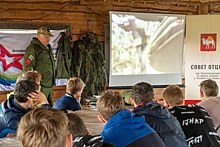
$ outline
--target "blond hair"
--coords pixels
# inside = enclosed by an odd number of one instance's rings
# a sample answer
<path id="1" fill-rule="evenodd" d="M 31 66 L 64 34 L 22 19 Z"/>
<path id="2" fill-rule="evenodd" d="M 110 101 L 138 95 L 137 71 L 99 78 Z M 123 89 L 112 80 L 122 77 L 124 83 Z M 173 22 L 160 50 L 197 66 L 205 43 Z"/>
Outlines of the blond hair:
<path id="1" fill-rule="evenodd" d="M 112 117 L 119 111 L 126 108 L 124 104 L 124 101 L 120 93 L 119 92 L 115 92 L 112 90 L 108 90 L 104 92 L 102 96 L 98 99 L 97 104 L 97 109 L 99 112 L 103 117 L 107 122 L 111 117 Z"/>
<path id="2" fill-rule="evenodd" d="M 214 97 L 218 96 L 219 89 L 217 84 L 216 81 L 209 79 L 207 80 L 205 80 L 200 83 L 200 91 L 203 91 L 204 92 L 206 97 Z"/>
<path id="3" fill-rule="evenodd" d="M 182 105 L 184 102 L 184 98 L 183 93 L 179 86 L 175 85 L 171 85 L 167 87 L 166 87 L 164 91 L 163 92 L 163 97 L 172 107 Z"/>
<path id="4" fill-rule="evenodd" d="M 66 91 L 71 94 L 74 94 L 78 91 L 82 90 L 86 85 L 81 79 L 76 77 L 73 77 L 69 79 L 66 86 Z"/>
<path id="5" fill-rule="evenodd" d="M 21 143 L 23 147 L 62 147 L 66 146 L 66 141 L 68 133 L 68 119 L 66 115 L 63 111 L 57 109 L 51 108 L 35 108 L 35 109 L 23 116 L 19 124 L 17 132 L 17 137 L 18 139 Z"/>

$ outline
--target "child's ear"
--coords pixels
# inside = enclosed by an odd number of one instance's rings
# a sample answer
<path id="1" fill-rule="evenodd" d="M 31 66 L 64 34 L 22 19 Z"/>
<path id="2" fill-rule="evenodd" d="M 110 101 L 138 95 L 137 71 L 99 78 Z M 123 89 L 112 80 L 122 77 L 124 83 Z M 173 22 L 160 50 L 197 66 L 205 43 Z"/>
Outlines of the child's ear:
<path id="1" fill-rule="evenodd" d="M 67 136 L 66 143 L 66 147 L 72 147 L 73 143 L 72 145 L 72 134 L 70 134 Z"/>
<path id="2" fill-rule="evenodd" d="M 200 97 L 204 97 L 204 93 L 201 89 L 200 92 Z"/>
<path id="3" fill-rule="evenodd" d="M 154 96 L 152 100 L 152 101 L 156 102 L 156 98 Z"/>
<path id="4" fill-rule="evenodd" d="M 106 123 L 107 122 L 100 113 L 98 116 L 98 118 L 102 123 Z"/>
<path id="5" fill-rule="evenodd" d="M 130 104 L 133 105 L 135 104 L 134 101 L 133 97 L 130 97 L 129 101 L 130 99 Z"/>
<path id="6" fill-rule="evenodd" d="M 164 106 L 168 108 L 170 108 L 171 107 L 168 101 L 164 99 Z"/>

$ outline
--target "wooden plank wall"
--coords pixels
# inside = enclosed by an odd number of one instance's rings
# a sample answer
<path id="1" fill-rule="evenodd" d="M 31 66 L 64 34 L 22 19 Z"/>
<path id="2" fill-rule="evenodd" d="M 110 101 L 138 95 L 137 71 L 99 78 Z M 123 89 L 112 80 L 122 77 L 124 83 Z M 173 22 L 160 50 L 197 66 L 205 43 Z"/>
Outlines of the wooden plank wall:
<path id="1" fill-rule="evenodd" d="M 90 30 L 97 34 L 100 42 L 104 43 L 104 36 L 105 32 L 104 26 L 109 23 L 109 10 L 120 11 L 126 11 L 149 12 L 167 13 L 184 14 L 190 15 L 207 14 L 219 14 L 220 10 L 220 0 L 159 0 L 97 0 L 0 0 L 0 21 L 9 22 L 29 22 L 47 23 L 68 24 L 72 25 L 72 33 L 73 41 L 80 39 L 81 35 L 88 30 Z"/>
<path id="2" fill-rule="evenodd" d="M 0 22 L 9 22 L 35 23 L 39 23 L 70 24 L 72 27 L 72 35 L 73 41 L 77 40 L 88 30 L 92 31 L 97 34 L 101 43 L 104 44 L 105 36 L 105 25 L 109 23 L 109 11 L 113 10 L 117 11 L 150 12 L 165 13 L 182 14 L 191 15 L 216 14 L 220 13 L 220 0 L 159 0 L 97 0 L 0 0 Z M 64 86 L 60 87 L 55 87 L 55 95 L 54 100 L 65 93 L 65 87 Z M 0 102 L 6 99 L 6 95 L 10 92 L 8 91 L 0 91 Z M 157 93 L 161 93 L 162 89 Z"/>

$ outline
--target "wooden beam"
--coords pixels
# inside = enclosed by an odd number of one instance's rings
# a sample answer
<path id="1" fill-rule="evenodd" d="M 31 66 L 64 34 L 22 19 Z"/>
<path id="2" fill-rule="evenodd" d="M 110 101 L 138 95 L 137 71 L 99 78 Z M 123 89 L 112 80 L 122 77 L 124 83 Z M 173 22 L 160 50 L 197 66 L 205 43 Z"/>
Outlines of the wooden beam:
<path id="1" fill-rule="evenodd" d="M 203 14 L 208 15 L 209 14 L 208 5 L 200 5 L 198 8 L 198 15 L 205 15 Z"/>
<path id="2" fill-rule="evenodd" d="M 42 3 L 47 2 L 51 3 L 56 2 L 63 3 L 68 2 L 77 1 L 79 0 L 1 0 L 1 2 L 6 2 L 21 3 Z"/>

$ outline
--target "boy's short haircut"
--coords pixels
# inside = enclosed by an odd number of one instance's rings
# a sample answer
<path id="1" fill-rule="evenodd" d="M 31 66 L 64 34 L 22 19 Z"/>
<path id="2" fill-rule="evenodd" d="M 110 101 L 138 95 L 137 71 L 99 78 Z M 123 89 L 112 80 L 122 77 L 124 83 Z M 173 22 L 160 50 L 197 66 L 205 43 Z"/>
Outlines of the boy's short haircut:
<path id="1" fill-rule="evenodd" d="M 84 121 L 77 115 L 73 113 L 68 113 L 66 114 L 68 118 L 68 125 L 69 131 L 72 135 L 73 139 L 73 141 L 76 137 L 81 136 L 87 135 L 87 131 Z"/>
<path id="2" fill-rule="evenodd" d="M 21 143 L 23 147 L 65 147 L 66 145 L 66 141 L 68 133 L 68 119 L 65 113 L 60 110 L 52 108 L 36 108 L 23 116 L 19 124 L 17 132 L 17 137 L 18 139 Z"/>
<path id="3" fill-rule="evenodd" d="M 28 80 L 34 82 L 40 82 L 41 80 L 41 74 L 37 71 L 28 71 L 24 73 L 17 78 L 17 82 L 18 82 L 22 80 Z"/>
<path id="4" fill-rule="evenodd" d="M 135 84 L 132 88 L 132 96 L 134 100 L 137 105 L 141 104 L 144 100 L 148 100 L 148 101 L 153 99 L 154 97 L 154 91 L 152 86 L 151 85 L 151 84 L 143 82 L 142 82 Z"/>
<path id="5" fill-rule="evenodd" d="M 184 100 L 183 92 L 182 91 L 179 86 L 175 85 L 171 85 L 167 87 L 166 87 L 164 91 L 163 92 L 163 98 L 167 101 L 168 101 L 171 106 L 178 106 L 182 104 L 183 104 Z"/>
<path id="6" fill-rule="evenodd" d="M 18 81 L 20 82 L 16 83 L 14 91 L 14 97 L 18 103 L 19 102 L 24 103 L 28 101 L 27 97 L 29 93 L 33 92 L 39 89 L 39 85 L 35 82 L 33 82 L 28 80 L 24 80 L 22 81 Z"/>
<path id="7" fill-rule="evenodd" d="M 73 77 L 69 79 L 66 86 L 66 91 L 70 93 L 70 94 L 74 94 L 78 91 L 82 90 L 86 85 L 81 79 L 76 77 Z"/>
<path id="8" fill-rule="evenodd" d="M 203 91 L 204 91 L 204 92 L 207 97 L 214 97 L 218 96 L 219 89 L 217 84 L 216 81 L 209 79 L 207 80 L 205 80 L 200 83 L 200 90 Z"/>
<path id="9" fill-rule="evenodd" d="M 103 117 L 107 122 L 111 117 L 112 117 L 119 111 L 125 109 L 126 109 L 123 98 L 122 97 L 120 93 L 119 92 L 115 92 L 112 90 L 109 90 L 105 91 L 103 95 L 98 99 L 97 104 L 97 109 L 99 112 Z"/>

